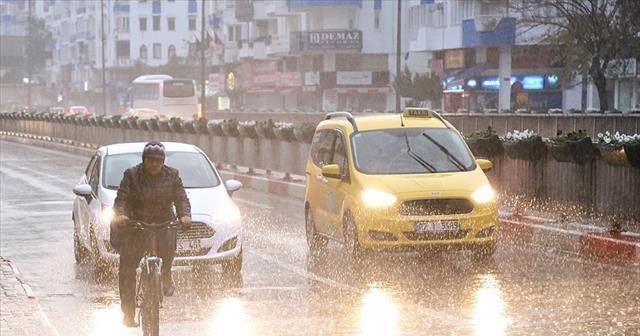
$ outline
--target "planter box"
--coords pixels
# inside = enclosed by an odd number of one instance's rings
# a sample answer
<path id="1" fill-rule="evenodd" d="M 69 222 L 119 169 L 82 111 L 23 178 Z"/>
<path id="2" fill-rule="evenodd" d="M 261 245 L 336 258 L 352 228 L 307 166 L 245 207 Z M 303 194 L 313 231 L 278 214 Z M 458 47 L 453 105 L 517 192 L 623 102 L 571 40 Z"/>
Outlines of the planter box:
<path id="1" fill-rule="evenodd" d="M 501 156 L 504 154 L 504 147 L 502 143 L 497 135 L 493 135 L 488 137 L 482 138 L 469 138 L 465 139 L 467 144 L 474 155 L 474 156 L 490 158 L 492 157 Z"/>
<path id="2" fill-rule="evenodd" d="M 625 153 L 624 147 L 619 147 L 617 148 L 600 144 L 601 145 L 597 145 L 599 152 L 602 157 L 609 165 L 614 166 L 629 166 L 630 164 L 627 158 L 626 151 Z"/>
<path id="3" fill-rule="evenodd" d="M 636 144 L 632 145 L 627 144 L 625 145 L 624 146 L 624 150 L 626 154 L 626 156 L 630 165 L 636 168 L 640 168 L 640 144 Z"/>
<path id="4" fill-rule="evenodd" d="M 580 140 L 574 141 L 568 141 L 557 143 L 552 142 L 548 143 L 548 148 L 551 155 L 557 162 L 571 162 L 579 164 L 584 164 L 593 160 L 594 160 L 598 153 L 594 147 L 589 136 Z"/>
<path id="5" fill-rule="evenodd" d="M 546 156 L 547 148 L 539 135 L 531 139 L 523 141 L 507 142 L 504 143 L 504 149 L 506 154 L 509 158 L 514 159 L 529 161 L 535 161 L 542 160 Z"/>

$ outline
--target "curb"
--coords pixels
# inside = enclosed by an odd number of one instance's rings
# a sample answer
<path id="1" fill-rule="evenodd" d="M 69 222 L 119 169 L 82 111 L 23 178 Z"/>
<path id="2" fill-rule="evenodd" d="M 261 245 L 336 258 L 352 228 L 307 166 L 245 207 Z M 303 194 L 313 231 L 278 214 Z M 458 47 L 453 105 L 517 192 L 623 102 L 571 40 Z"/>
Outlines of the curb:
<path id="1" fill-rule="evenodd" d="M 572 229 L 559 227 L 555 220 L 533 216 L 520 216 L 508 213 L 500 213 L 500 232 L 516 240 L 556 249 L 586 257 L 594 257 L 611 260 L 629 262 L 640 266 L 640 235 L 628 233 L 611 234 L 603 229 L 578 225 L 582 230 Z M 287 179 L 248 173 L 244 173 L 232 170 L 218 169 L 223 179 L 236 179 L 243 183 L 244 187 L 267 193 L 303 200 L 305 196 L 305 186 L 304 182 L 291 181 Z M 95 150 L 94 145 L 88 144 L 75 144 L 63 139 L 56 139 L 25 134 L 0 131 L 0 139 L 85 155 L 91 155 Z"/>

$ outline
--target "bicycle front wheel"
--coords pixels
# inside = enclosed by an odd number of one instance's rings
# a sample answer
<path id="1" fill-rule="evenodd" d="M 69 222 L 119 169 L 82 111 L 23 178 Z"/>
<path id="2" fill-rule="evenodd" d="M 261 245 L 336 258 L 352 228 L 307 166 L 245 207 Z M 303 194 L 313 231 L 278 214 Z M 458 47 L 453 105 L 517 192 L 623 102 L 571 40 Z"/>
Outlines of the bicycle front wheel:
<path id="1" fill-rule="evenodd" d="M 147 274 L 144 281 L 146 282 L 143 287 L 145 291 L 142 296 L 142 302 L 140 314 L 142 330 L 143 330 L 143 336 L 159 336 L 159 313 L 161 294 L 161 282 L 160 278 L 161 274 L 158 265 L 153 265 L 150 270 L 149 274 Z"/>

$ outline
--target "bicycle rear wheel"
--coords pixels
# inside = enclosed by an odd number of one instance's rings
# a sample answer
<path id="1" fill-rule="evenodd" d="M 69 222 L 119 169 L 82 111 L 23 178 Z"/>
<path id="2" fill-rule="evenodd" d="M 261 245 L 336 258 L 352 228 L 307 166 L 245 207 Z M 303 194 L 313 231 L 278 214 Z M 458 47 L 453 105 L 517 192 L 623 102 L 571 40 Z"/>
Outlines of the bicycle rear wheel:
<path id="1" fill-rule="evenodd" d="M 144 292 L 142 296 L 142 301 L 140 314 L 141 324 L 143 332 L 143 336 L 159 336 L 159 313 L 161 294 L 161 280 L 160 278 L 161 274 L 158 265 L 153 265 L 143 281 L 147 282 L 143 286 Z"/>

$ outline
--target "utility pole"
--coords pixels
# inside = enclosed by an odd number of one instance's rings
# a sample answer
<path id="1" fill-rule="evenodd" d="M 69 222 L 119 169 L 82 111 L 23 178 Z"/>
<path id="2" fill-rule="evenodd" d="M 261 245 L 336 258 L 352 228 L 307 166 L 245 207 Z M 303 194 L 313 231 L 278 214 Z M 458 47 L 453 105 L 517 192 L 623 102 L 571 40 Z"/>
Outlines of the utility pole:
<path id="1" fill-rule="evenodd" d="M 102 109 L 103 115 L 107 115 L 107 105 L 106 82 L 105 59 L 105 38 L 104 15 L 104 0 L 101 0 L 100 4 L 101 6 L 101 59 L 102 81 L 102 103 L 103 107 Z"/>
<path id="2" fill-rule="evenodd" d="M 396 79 L 400 77 L 400 73 L 401 41 L 401 0 L 397 0 L 397 21 L 396 54 Z M 396 113 L 400 113 L 400 95 L 397 86 L 395 92 L 395 109 Z"/>
<path id="3" fill-rule="evenodd" d="M 201 30 L 200 57 L 201 55 L 200 64 L 200 68 L 201 76 L 200 80 L 201 86 L 201 93 L 200 91 L 201 98 L 201 102 L 200 115 L 197 117 L 202 117 L 206 116 L 206 109 L 205 86 L 205 0 L 201 0 Z"/>
<path id="4" fill-rule="evenodd" d="M 27 53 L 26 57 L 27 71 L 27 79 L 26 83 L 27 87 L 27 105 L 29 109 L 31 109 L 32 103 L 32 90 L 31 86 L 32 78 L 32 43 L 32 0 L 27 0 L 28 12 L 27 27 L 28 31 L 27 42 L 27 49 L 26 47 Z"/>

